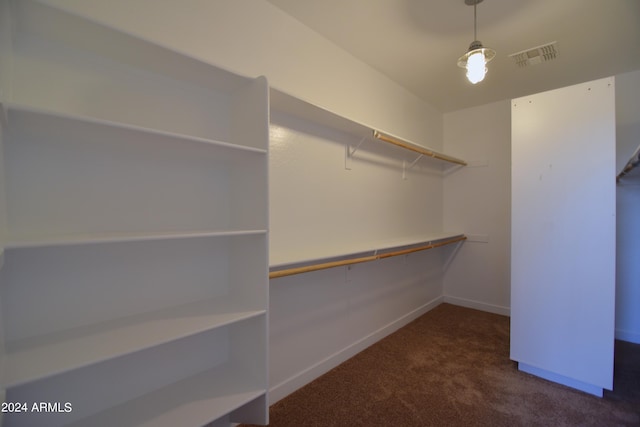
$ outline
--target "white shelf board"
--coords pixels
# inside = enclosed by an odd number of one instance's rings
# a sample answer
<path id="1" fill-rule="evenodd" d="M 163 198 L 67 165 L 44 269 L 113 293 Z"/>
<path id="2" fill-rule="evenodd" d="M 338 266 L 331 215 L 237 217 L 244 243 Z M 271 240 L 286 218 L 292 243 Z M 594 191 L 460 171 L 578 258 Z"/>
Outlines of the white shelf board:
<path id="1" fill-rule="evenodd" d="M 270 102 L 271 108 L 284 113 L 302 118 L 355 136 L 359 138 L 373 138 L 372 131 L 373 128 L 346 118 L 332 112 L 331 111 L 271 87 L 270 90 Z"/>
<path id="2" fill-rule="evenodd" d="M 156 42 L 151 42 L 137 35 L 130 34 L 69 10 L 62 5 L 53 6 L 30 0 L 19 0 L 12 5 L 19 37 L 26 35 L 60 43 L 65 46 L 77 49 L 157 74 L 168 76 L 179 81 L 188 82 L 207 88 L 231 93 L 248 84 L 252 79 L 229 71 L 196 57 L 177 51 L 172 47 L 160 45 Z"/>
<path id="3" fill-rule="evenodd" d="M 7 388 L 23 384 L 141 350 L 159 345 L 202 332 L 265 314 L 267 310 L 257 310 L 248 308 L 239 302 L 227 297 L 222 297 L 192 303 L 106 322 L 102 324 L 85 326 L 41 337 L 37 337 L 6 343 L 6 349 L 3 384 Z"/>
<path id="4" fill-rule="evenodd" d="M 314 248 L 310 250 L 284 254 L 271 254 L 270 265 L 270 270 L 274 271 L 280 269 L 292 267 L 300 267 L 313 264 L 336 261 L 357 256 L 369 256 L 395 250 L 409 249 L 414 246 L 425 245 L 463 236 L 465 233 L 457 232 L 443 232 L 426 235 L 383 240 L 373 243 L 358 245 L 354 245 L 339 252 Z"/>
<path id="5" fill-rule="evenodd" d="M 344 132 L 353 136 L 359 139 L 365 138 L 375 143 L 381 143 L 373 135 L 374 131 L 378 131 L 395 139 L 413 148 L 431 151 L 435 154 L 454 159 L 459 161 L 460 159 L 455 158 L 426 146 L 409 141 L 394 135 L 376 127 L 369 126 L 352 120 L 339 115 L 323 107 L 318 106 L 276 89 L 270 88 L 270 102 L 273 109 L 291 115 Z M 448 161 L 427 156 L 426 155 L 425 160 L 431 160 L 443 165 L 451 165 Z"/>
<path id="6" fill-rule="evenodd" d="M 179 232 L 165 232 L 143 233 L 124 232 L 94 233 L 41 236 L 9 236 L 5 245 L 5 249 L 52 247 L 80 245 L 130 242 L 181 239 L 207 238 L 240 236 L 253 235 L 264 235 L 268 231 L 264 229 L 257 229 L 253 230 L 231 230 L 209 231 Z"/>
<path id="7" fill-rule="evenodd" d="M 202 426 L 235 410 L 268 392 L 265 388 L 261 388 L 242 367 L 223 365 L 170 385 L 97 414 L 72 423 L 69 427 L 110 427 L 114 426 L 125 427 L 149 427 Z"/>
<path id="8" fill-rule="evenodd" d="M 406 238 L 402 238 L 390 239 L 382 241 L 377 245 L 377 253 L 383 253 L 387 251 L 393 251 L 405 249 L 408 249 L 413 246 L 418 246 L 436 243 L 446 240 L 464 236 L 464 232 L 444 232 Z"/>
<path id="9" fill-rule="evenodd" d="M 27 127 L 30 133 L 35 131 L 39 134 L 44 135 L 55 130 L 56 135 L 62 130 L 69 130 L 70 137 L 90 140 L 101 134 L 106 134 L 111 138 L 138 141 L 142 139 L 157 142 L 170 142 L 184 144 L 189 143 L 220 148 L 220 155 L 226 154 L 230 155 L 242 153 L 256 153 L 266 155 L 267 150 L 194 136 L 163 131 L 134 125 L 78 115 L 66 114 L 14 103 L 3 103 L 3 107 L 7 109 L 8 115 L 8 126 L 10 130 L 12 125 L 16 120 L 21 125 Z"/>

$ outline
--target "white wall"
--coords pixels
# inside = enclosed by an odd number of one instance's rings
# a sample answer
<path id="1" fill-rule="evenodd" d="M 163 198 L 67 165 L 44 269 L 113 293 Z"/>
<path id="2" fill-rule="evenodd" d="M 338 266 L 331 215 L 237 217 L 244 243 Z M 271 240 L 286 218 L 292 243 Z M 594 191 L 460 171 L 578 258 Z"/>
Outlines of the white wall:
<path id="1" fill-rule="evenodd" d="M 441 163 L 425 157 L 417 162 L 403 177 L 403 161 L 410 163 L 418 157 L 416 153 L 368 138 L 361 145 L 345 167 L 345 146 L 356 147 L 360 139 L 325 126 L 273 110 L 271 114 L 270 160 L 270 265 L 277 265 L 381 248 L 388 241 L 409 241 L 440 233 L 442 229 L 442 179 L 440 171 Z"/>
<path id="2" fill-rule="evenodd" d="M 616 253 L 617 257 L 616 276 L 616 338 L 640 344 L 640 221 L 640 173 L 636 167 L 632 175 L 622 179 L 617 186 L 617 242 Z M 616 76 L 616 121 L 617 143 L 617 172 L 622 169 L 640 143 L 640 70 Z"/>
<path id="3" fill-rule="evenodd" d="M 427 104 L 263 0 L 137 0 L 47 0 L 117 28 L 181 51 L 244 75 L 266 75 L 272 86 L 356 121 L 423 144 L 437 150 L 442 148 L 442 115 Z M 404 181 L 398 151 L 369 145 L 361 152 L 374 161 L 354 162 L 351 172 L 344 169 L 344 135 L 329 129 L 274 114 L 270 150 L 271 249 L 275 258 L 287 251 L 293 253 L 322 245 L 334 248 L 368 239 L 376 241 L 442 230 L 442 180 L 418 164 Z M 270 283 L 270 400 L 274 402 L 441 302 L 443 249 L 436 250 L 343 268 L 339 268 L 274 280 Z"/>
<path id="4" fill-rule="evenodd" d="M 639 242 L 640 236 L 640 180 L 640 172 L 636 168 L 633 172 L 635 182 L 630 182 L 631 176 L 624 178 L 617 188 L 617 246 L 616 253 L 617 257 L 616 274 L 616 338 L 640 344 L 640 246 Z"/>
<path id="5" fill-rule="evenodd" d="M 444 228 L 462 229 L 470 236 L 489 237 L 489 243 L 467 241 L 453 261 L 444 277 L 444 291 L 447 299 L 452 302 L 508 315 L 510 309 L 509 244 L 510 197 L 504 197 L 510 190 L 510 115 L 509 100 L 444 114 L 444 151 L 471 161 L 487 162 L 487 166 L 471 167 L 447 178 L 444 185 Z M 638 262 L 640 230 L 637 219 L 640 214 L 640 186 L 635 179 L 626 179 L 617 186 L 617 211 L 616 338 L 636 343 L 640 342 L 640 313 L 638 306 L 640 299 L 640 266 Z M 621 169 L 640 142 L 640 70 L 616 76 L 616 123 L 617 171 Z M 495 240 L 496 230 L 500 239 Z M 492 159 L 497 156 L 497 162 Z"/>
<path id="6" fill-rule="evenodd" d="M 640 143 L 640 70 L 635 71 L 622 74 L 616 76 L 616 171 L 620 172 Z"/>
<path id="7" fill-rule="evenodd" d="M 444 294 L 447 301 L 457 304 L 501 314 L 509 314 L 510 298 L 510 165 L 511 129 L 509 100 L 444 114 L 444 150 L 449 154 L 463 158 L 469 162 L 469 166 L 447 176 L 444 182 L 444 229 L 463 229 L 468 238 L 449 266 L 444 278 Z"/>
<path id="8" fill-rule="evenodd" d="M 277 8 L 264 0 L 108 0 L 44 0 L 44 2 L 65 8 L 108 25 L 177 50 L 237 73 L 253 77 L 260 75 L 266 75 L 271 86 L 355 120 L 438 150 L 442 143 L 442 115 L 429 105 L 380 73 L 374 70 Z"/>
<path id="9" fill-rule="evenodd" d="M 396 257 L 374 262 L 318 271 L 299 276 L 292 276 L 271 280 L 270 331 L 270 398 L 273 402 L 278 400 L 437 305 L 441 302 L 442 287 L 441 283 L 442 257 L 438 249 L 405 256 Z"/>
<path id="10" fill-rule="evenodd" d="M 442 178 L 439 164 L 430 159 L 420 160 L 403 178 L 402 161 L 413 161 L 418 155 L 371 139 L 362 144 L 345 169 L 345 145 L 359 142 L 336 129 L 272 110 L 270 165 L 270 264 L 280 264 L 384 247 L 380 242 L 415 239 L 442 231 Z M 272 402 L 279 399 L 441 302 L 443 249 L 435 249 L 426 252 L 355 265 L 271 280 L 270 332 L 270 377 Z"/>

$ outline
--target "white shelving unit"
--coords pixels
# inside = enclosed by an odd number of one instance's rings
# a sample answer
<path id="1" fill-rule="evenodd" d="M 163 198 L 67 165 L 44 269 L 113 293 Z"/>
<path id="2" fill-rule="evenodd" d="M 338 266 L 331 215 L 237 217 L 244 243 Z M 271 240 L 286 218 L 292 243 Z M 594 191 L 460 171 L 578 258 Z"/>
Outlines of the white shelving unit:
<path id="1" fill-rule="evenodd" d="M 268 246 L 268 155 L 269 93 L 266 79 L 239 76 L 193 58 L 35 1 L 2 1 L 0 13 L 0 100 L 2 104 L 0 160 L 0 302 L 1 386 L 5 402 L 58 402 L 62 412 L 3 413 L 2 426 L 180 426 L 225 425 L 235 422 L 262 424 L 268 423 L 267 374 Z"/>
<path id="2" fill-rule="evenodd" d="M 382 257 L 390 253 L 409 251 L 420 248 L 425 248 L 435 245 L 435 247 L 446 244 L 458 242 L 467 238 L 460 232 L 444 232 L 427 236 L 417 236 L 411 239 L 398 239 L 378 242 L 372 246 L 359 246 L 345 247 L 343 252 L 338 254 L 318 251 L 314 252 L 297 251 L 297 259 L 289 255 L 286 260 L 272 259 L 270 265 L 270 272 L 275 273 L 286 270 L 307 267 L 312 265 L 337 263 L 360 259 L 369 261 Z"/>
<path id="3" fill-rule="evenodd" d="M 467 161 L 431 149 L 383 131 L 379 129 L 341 116 L 331 111 L 271 87 L 270 93 L 271 105 L 275 110 L 299 117 L 311 122 L 334 129 L 354 137 L 354 146 L 347 146 L 345 153 L 345 162 L 348 163 L 349 159 L 358 151 L 359 145 L 368 140 L 392 144 L 401 149 L 412 151 L 419 155 L 413 163 L 423 159 L 432 163 L 442 170 L 447 170 L 453 168 L 467 165 Z M 411 168 L 413 164 L 403 165 L 403 173 L 405 168 Z"/>
<path id="4" fill-rule="evenodd" d="M 272 264 L 269 268 L 269 279 L 275 279 L 287 276 L 338 267 L 375 261 L 382 259 L 414 253 L 436 248 L 443 246 L 461 242 L 467 239 L 466 235 L 459 233 L 452 233 L 447 237 L 435 237 L 426 238 L 416 241 L 401 243 L 397 239 L 394 243 L 388 242 L 382 246 L 378 246 L 374 249 L 355 252 L 323 258 L 317 258 L 294 263 L 290 263 L 280 266 Z M 447 234 L 442 234 L 439 236 L 444 236 Z"/>
<path id="5" fill-rule="evenodd" d="M 610 77 L 514 99 L 511 108 L 512 131 L 511 228 L 511 287 L 510 358 L 518 363 L 519 370 L 598 396 L 613 388 L 616 275 L 616 209 L 615 166 L 616 124 L 614 79 Z"/>
<path id="6" fill-rule="evenodd" d="M 289 171 L 290 176 L 307 167 L 311 168 L 311 161 L 299 167 L 300 160 L 305 161 L 310 152 L 295 151 L 291 148 L 306 142 L 304 138 L 299 138 L 296 133 L 318 133 L 313 138 L 333 146 L 344 146 L 345 169 L 358 175 L 358 168 L 365 170 L 367 166 L 377 165 L 377 172 L 398 171 L 397 178 L 406 177 L 408 171 L 415 165 L 423 162 L 431 181 L 421 180 L 428 185 L 422 188 L 426 195 L 433 189 L 435 197 L 440 197 L 441 181 L 444 175 L 466 165 L 465 161 L 411 142 L 340 115 L 329 110 L 274 88 L 270 88 L 270 97 L 272 129 L 275 129 L 272 156 L 277 156 L 281 146 L 287 146 L 287 156 L 276 160 L 281 168 L 272 172 L 273 182 L 277 182 L 279 172 L 282 181 L 282 170 Z M 336 221 L 335 211 L 345 211 L 344 216 L 340 216 L 340 223 L 360 221 L 369 221 L 368 216 L 385 216 L 391 223 L 393 216 L 387 211 L 383 214 L 374 205 L 354 219 L 355 204 L 348 204 L 360 196 L 355 190 L 351 196 L 344 197 L 342 190 L 350 185 L 348 180 L 331 180 L 333 187 L 308 186 L 304 188 L 292 184 L 286 193 L 295 192 L 301 195 L 296 200 L 284 198 L 276 191 L 272 192 L 272 218 L 283 217 L 276 209 L 284 205 L 283 200 L 301 204 L 306 209 L 307 219 L 286 224 L 288 233 L 297 226 L 300 232 L 309 220 L 309 206 L 314 206 L 308 199 L 308 194 L 321 194 L 324 206 L 318 206 L 314 211 L 314 227 L 322 234 L 335 236 L 330 239 L 316 238 L 308 230 L 304 230 L 305 242 L 296 237 L 280 237 L 286 232 L 281 223 L 271 227 L 270 269 L 272 278 L 277 277 L 284 271 L 357 259 L 371 260 L 386 251 L 400 251 L 416 246 L 423 246 L 463 236 L 463 232 L 443 230 L 439 221 L 429 225 L 431 230 L 397 233 L 397 237 L 373 239 L 374 231 L 355 237 L 351 230 L 325 225 Z M 327 156 L 323 165 L 335 168 L 334 157 Z M 380 185 L 380 181 L 366 183 L 371 188 Z M 340 153 L 340 149 L 331 151 L 331 155 Z M 328 212 L 327 217 L 323 217 L 324 208 Z M 385 191 L 389 191 L 390 186 L 384 185 Z M 282 142 L 283 135 L 289 140 Z M 416 218 L 420 222 L 426 218 Z"/>

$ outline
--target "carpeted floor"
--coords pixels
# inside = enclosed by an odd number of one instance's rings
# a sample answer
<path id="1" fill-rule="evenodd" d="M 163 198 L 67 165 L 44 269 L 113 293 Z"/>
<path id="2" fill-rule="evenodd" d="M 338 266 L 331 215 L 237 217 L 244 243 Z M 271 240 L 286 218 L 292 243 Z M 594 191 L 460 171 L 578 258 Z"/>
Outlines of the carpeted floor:
<path id="1" fill-rule="evenodd" d="M 309 384 L 271 406 L 269 425 L 273 427 L 338 426 L 466 426 L 640 426 L 640 345 L 617 341 L 614 392 L 607 392 L 602 399 L 517 371 L 515 363 L 509 359 L 509 318 L 447 304 L 442 304 L 396 332 L 363 351 Z"/>

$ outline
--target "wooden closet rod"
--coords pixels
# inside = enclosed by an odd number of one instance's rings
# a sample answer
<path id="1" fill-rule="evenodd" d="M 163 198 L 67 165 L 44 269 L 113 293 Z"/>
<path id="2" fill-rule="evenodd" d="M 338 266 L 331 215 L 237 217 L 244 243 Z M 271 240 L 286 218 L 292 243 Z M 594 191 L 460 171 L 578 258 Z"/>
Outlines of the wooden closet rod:
<path id="1" fill-rule="evenodd" d="M 467 236 L 462 236 L 439 242 L 412 248 L 394 251 L 367 256 L 345 259 L 337 261 L 322 263 L 274 271 L 269 273 L 270 279 L 299 274 L 325 269 L 373 261 L 377 260 L 426 250 L 466 240 Z"/>
<path id="2" fill-rule="evenodd" d="M 398 139 L 391 136 L 378 131 L 374 130 L 372 135 L 376 138 L 380 140 L 403 148 L 412 151 L 435 158 L 445 161 L 465 166 L 468 165 L 466 161 L 450 156 L 432 151 L 425 148 L 420 147 L 412 145 L 404 141 Z"/>

